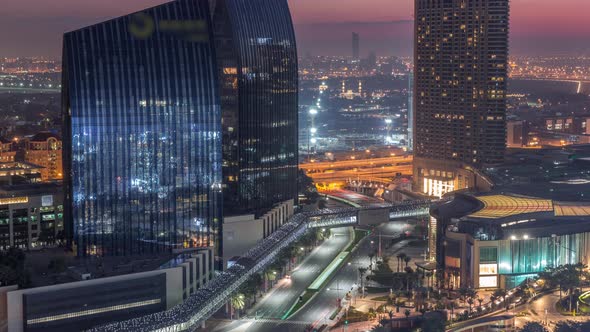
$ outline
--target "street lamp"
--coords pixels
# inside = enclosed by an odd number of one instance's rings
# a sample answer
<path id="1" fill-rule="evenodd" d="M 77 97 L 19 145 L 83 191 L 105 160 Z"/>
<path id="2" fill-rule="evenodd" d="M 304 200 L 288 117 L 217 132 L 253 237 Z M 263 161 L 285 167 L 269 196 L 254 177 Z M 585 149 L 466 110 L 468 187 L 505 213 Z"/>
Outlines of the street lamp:
<path id="1" fill-rule="evenodd" d="M 316 143 L 316 139 L 311 137 L 317 130 L 315 127 L 314 123 L 314 119 L 317 114 L 318 114 L 318 110 L 315 108 L 310 108 L 308 112 L 309 112 L 310 118 L 310 134 L 308 134 L 308 163 L 311 157 L 311 144 L 315 144 Z"/>

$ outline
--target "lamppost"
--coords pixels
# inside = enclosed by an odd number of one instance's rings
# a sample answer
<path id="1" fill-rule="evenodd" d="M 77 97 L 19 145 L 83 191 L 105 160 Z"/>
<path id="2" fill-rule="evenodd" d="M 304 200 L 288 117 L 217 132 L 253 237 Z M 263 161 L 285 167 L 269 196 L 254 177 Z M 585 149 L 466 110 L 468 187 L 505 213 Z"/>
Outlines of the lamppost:
<path id="1" fill-rule="evenodd" d="M 310 108 L 312 109 L 309 109 L 310 122 L 310 126 L 308 136 L 308 162 L 310 162 L 311 158 L 311 143 L 315 144 L 316 140 L 314 136 L 317 130 L 315 127 L 315 122 L 314 120 L 316 115 L 318 114 L 318 110 L 314 108 Z"/>
<path id="2" fill-rule="evenodd" d="M 392 143 L 391 132 L 392 122 L 393 122 L 391 118 L 386 118 L 385 120 L 387 131 L 387 135 L 386 140 L 385 140 L 387 144 L 391 144 Z"/>

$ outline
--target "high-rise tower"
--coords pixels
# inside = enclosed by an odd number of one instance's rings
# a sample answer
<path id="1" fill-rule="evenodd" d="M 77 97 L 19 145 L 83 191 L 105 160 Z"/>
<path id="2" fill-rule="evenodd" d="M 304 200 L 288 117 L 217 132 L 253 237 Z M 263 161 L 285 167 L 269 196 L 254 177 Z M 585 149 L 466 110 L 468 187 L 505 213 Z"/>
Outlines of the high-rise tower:
<path id="1" fill-rule="evenodd" d="M 414 148 L 415 158 L 414 169 L 415 183 L 420 191 L 433 196 L 440 196 L 449 191 L 483 185 L 477 171 L 481 167 L 502 162 L 505 150 L 505 127 L 508 38 L 509 0 L 415 0 L 415 113 Z"/>
<path id="2" fill-rule="evenodd" d="M 352 50 L 353 60 L 359 60 L 360 58 L 360 41 L 359 34 L 355 32 L 352 32 Z"/>
<path id="3" fill-rule="evenodd" d="M 247 214 L 261 215 L 279 203 L 289 201 L 293 204 L 297 198 L 298 136 L 298 75 L 296 41 L 287 0 L 217 0 L 215 4 L 214 25 L 221 86 L 223 142 L 224 216 Z"/>
<path id="4" fill-rule="evenodd" d="M 414 136 L 414 119 L 415 115 L 414 104 L 414 73 L 409 71 L 408 76 L 408 90 L 407 113 L 407 124 L 408 122 L 407 129 L 407 147 L 409 150 L 413 150 Z"/>
<path id="5" fill-rule="evenodd" d="M 64 34 L 63 67 L 64 161 L 66 194 L 65 215 L 68 225 L 67 230 L 79 255 L 132 255 L 168 252 L 174 249 L 215 246 L 217 255 L 221 255 L 220 235 L 221 229 L 221 116 L 215 54 L 208 1 L 177 0 L 133 14 Z"/>

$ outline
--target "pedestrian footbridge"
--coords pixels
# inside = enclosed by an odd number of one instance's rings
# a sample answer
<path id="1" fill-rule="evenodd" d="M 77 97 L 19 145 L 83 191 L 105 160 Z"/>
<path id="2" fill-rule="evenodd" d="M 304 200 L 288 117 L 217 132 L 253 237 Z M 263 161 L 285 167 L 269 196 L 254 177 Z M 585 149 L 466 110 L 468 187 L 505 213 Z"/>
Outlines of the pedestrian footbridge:
<path id="1" fill-rule="evenodd" d="M 328 209 L 320 210 L 317 215 L 309 216 L 307 223 L 309 228 L 321 228 L 351 226 L 366 226 L 377 225 L 385 222 L 394 221 L 399 219 L 424 217 L 429 215 L 430 201 L 409 201 L 403 203 L 372 207 L 371 206 L 354 208 Z"/>

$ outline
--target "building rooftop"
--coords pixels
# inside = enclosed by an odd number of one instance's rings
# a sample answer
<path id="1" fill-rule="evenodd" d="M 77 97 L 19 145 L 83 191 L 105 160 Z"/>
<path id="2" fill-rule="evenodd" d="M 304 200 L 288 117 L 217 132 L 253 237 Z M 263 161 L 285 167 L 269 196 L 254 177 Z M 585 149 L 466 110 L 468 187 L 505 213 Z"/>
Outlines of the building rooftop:
<path id="1" fill-rule="evenodd" d="M 35 134 L 30 140 L 30 141 L 37 142 L 43 142 L 50 138 L 56 138 L 57 140 L 61 140 L 61 137 L 58 135 L 51 132 L 42 132 Z"/>
<path id="2" fill-rule="evenodd" d="M 570 146 L 561 148 L 541 149 L 509 149 L 505 163 L 495 167 L 487 168 L 485 172 L 495 184 L 494 192 L 499 194 L 508 193 L 513 195 L 532 196 L 544 199 L 578 202 L 583 201 L 590 202 L 590 150 L 590 144 L 581 146 Z"/>
<path id="3" fill-rule="evenodd" d="M 469 215 L 469 217 L 476 218 L 492 218 L 490 219 L 502 218 L 521 214 L 553 211 L 553 203 L 551 200 L 543 199 L 518 197 L 505 195 L 489 195 L 487 196 L 481 196 L 476 198 L 483 204 L 483 208 L 474 213 Z"/>
<path id="4" fill-rule="evenodd" d="M 526 215 L 534 214 L 543 219 L 561 217 L 590 217 L 590 203 L 584 202 L 562 202 L 532 197 L 524 197 L 504 194 L 502 195 L 487 195 L 474 197 L 483 204 L 483 207 L 472 213 L 466 216 L 466 218 L 486 219 L 504 219 L 517 218 Z"/>

